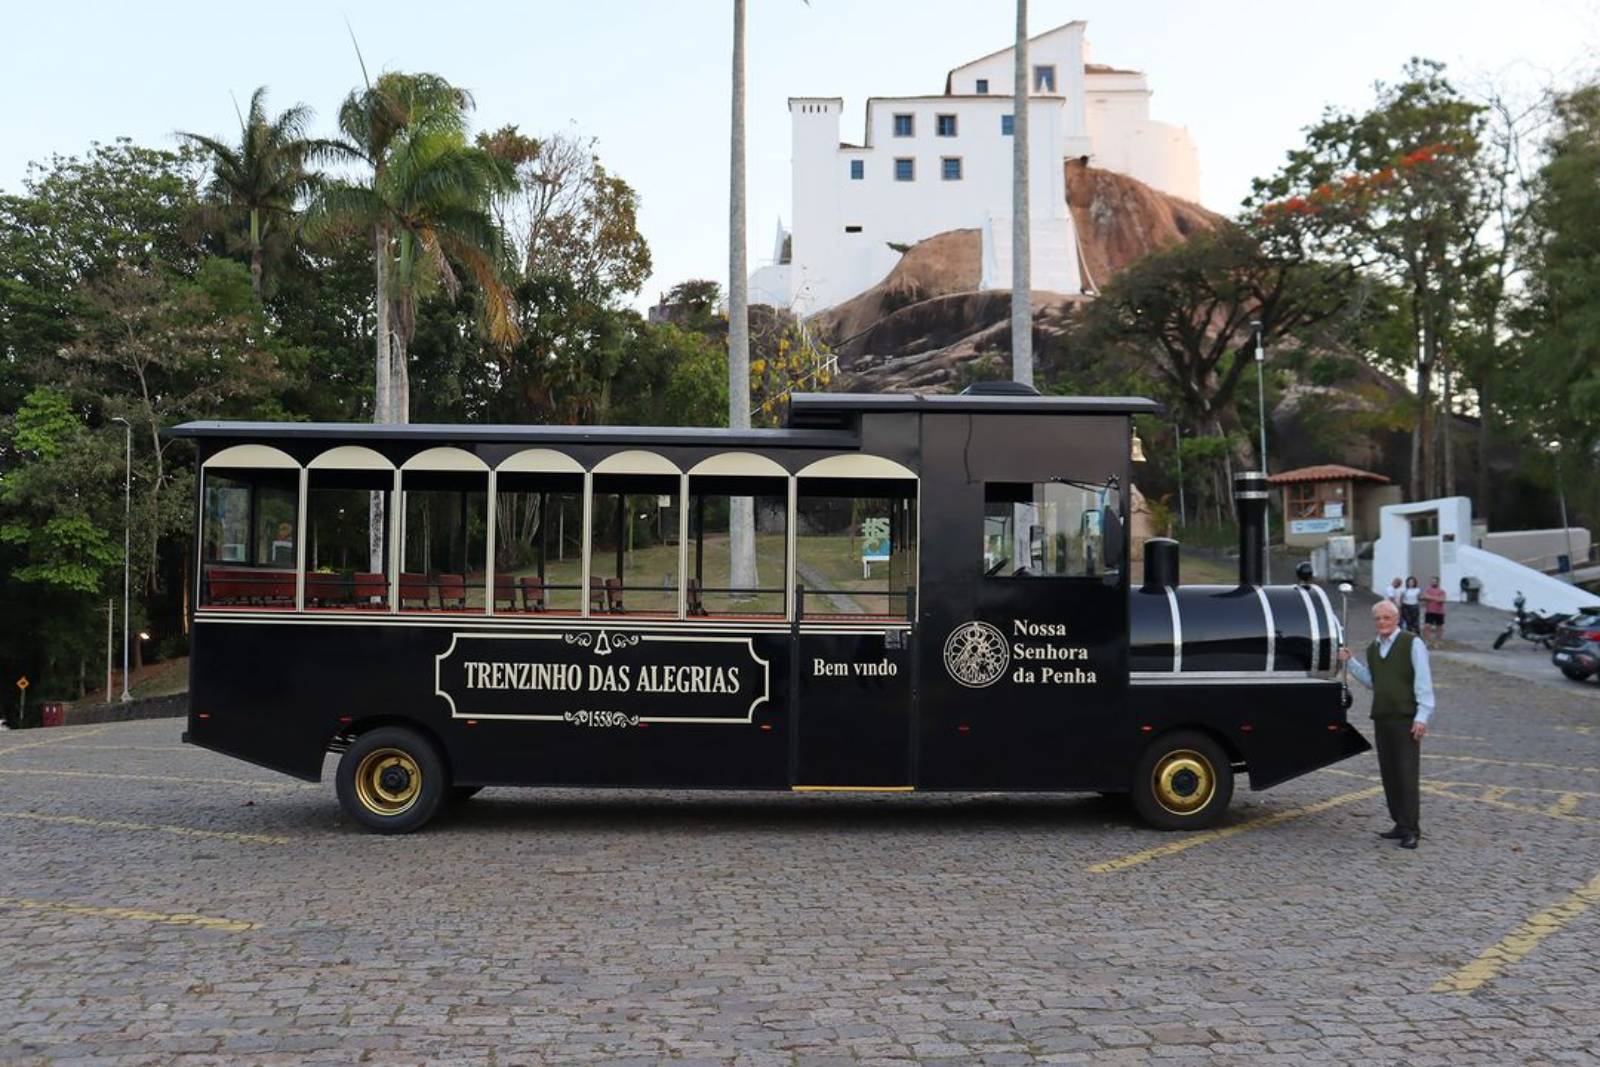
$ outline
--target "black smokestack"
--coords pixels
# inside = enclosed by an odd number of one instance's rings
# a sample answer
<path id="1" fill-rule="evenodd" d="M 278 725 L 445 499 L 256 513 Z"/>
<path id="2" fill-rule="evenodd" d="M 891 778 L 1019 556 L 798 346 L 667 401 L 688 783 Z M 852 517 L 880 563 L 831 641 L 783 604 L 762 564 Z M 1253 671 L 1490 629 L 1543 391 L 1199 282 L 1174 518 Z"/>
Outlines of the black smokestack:
<path id="1" fill-rule="evenodd" d="M 1149 539 L 1144 543 L 1145 572 L 1143 590 L 1148 593 L 1161 593 L 1165 588 L 1179 586 L 1179 546 L 1176 540 L 1158 537 Z"/>
<path id="2" fill-rule="evenodd" d="M 1234 496 L 1239 525 L 1240 551 L 1240 586 L 1245 587 L 1260 585 L 1263 579 L 1265 514 L 1268 500 L 1267 475 L 1263 472 L 1241 472 L 1234 476 Z"/>

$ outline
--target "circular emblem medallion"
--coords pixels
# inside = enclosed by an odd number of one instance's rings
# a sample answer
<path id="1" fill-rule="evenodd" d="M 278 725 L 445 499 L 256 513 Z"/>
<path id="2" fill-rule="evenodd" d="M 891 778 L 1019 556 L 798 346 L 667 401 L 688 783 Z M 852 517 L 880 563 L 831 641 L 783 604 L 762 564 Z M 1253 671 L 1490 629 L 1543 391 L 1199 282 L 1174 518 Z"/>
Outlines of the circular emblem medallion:
<path id="1" fill-rule="evenodd" d="M 972 621 L 956 628 L 947 639 L 943 652 L 945 666 L 951 677 L 960 684 L 974 689 L 990 686 L 1004 675 L 1009 663 L 1009 650 L 1002 632 L 992 625 L 979 621 Z"/>

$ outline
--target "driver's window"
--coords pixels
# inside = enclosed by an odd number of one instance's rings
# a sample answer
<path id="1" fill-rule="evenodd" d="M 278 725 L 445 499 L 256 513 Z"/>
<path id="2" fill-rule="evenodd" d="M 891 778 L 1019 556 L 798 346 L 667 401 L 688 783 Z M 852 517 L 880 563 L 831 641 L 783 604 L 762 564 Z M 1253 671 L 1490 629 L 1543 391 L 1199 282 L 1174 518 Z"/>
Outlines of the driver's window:
<path id="1" fill-rule="evenodd" d="M 986 483 L 983 536 L 983 574 L 992 577 L 1114 576 L 1120 572 L 1122 549 L 1119 490 L 1115 482 L 1105 484 L 1061 480 L 1045 483 Z"/>

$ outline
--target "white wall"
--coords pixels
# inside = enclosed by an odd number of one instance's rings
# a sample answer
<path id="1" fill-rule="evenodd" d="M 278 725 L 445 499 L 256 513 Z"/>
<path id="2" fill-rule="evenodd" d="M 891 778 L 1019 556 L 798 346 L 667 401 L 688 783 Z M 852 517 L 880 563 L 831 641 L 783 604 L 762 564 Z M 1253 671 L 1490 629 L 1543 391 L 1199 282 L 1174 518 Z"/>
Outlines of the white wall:
<path id="1" fill-rule="evenodd" d="M 1055 66 L 1056 95 L 1062 97 L 1065 112 L 1062 127 L 1063 157 L 1075 158 L 1090 153 L 1088 128 L 1085 124 L 1083 104 L 1085 97 L 1084 67 L 1085 61 L 1084 22 L 1073 22 L 1032 38 L 1029 44 L 1030 67 Z M 1014 91 L 1014 47 L 1005 49 L 950 71 L 949 92 L 956 95 L 976 94 L 979 79 L 988 79 L 990 94 L 1011 97 Z M 1030 72 L 1030 91 L 1034 91 Z"/>
<path id="2" fill-rule="evenodd" d="M 1198 203 L 1200 192 L 1199 155 L 1186 128 L 1149 119 L 1151 93 L 1142 72 L 1090 72 L 1086 78 L 1086 120 L 1091 144 L 1090 163 L 1096 167 L 1127 175 L 1168 194 Z"/>
<path id="3" fill-rule="evenodd" d="M 837 101 L 801 97 L 791 102 L 794 128 L 795 194 L 791 279 L 793 304 L 802 314 L 832 306 L 879 282 L 900 258 L 888 243 L 910 244 L 949 230 L 983 227 L 997 212 L 1010 216 L 1012 137 L 1002 134 L 1002 116 L 1012 113 L 1011 98 L 974 96 L 872 99 L 868 104 L 865 144 L 840 146 Z M 1064 254 L 1072 245 L 1061 152 L 1063 112 L 1058 99 L 1042 97 L 1031 100 L 1030 209 L 1034 220 L 1034 286 L 1075 293 L 1081 289 L 1075 256 Z M 900 157 L 914 160 L 914 180 L 897 181 L 894 165 Z M 944 180 L 941 167 L 946 156 L 961 159 L 961 179 Z M 914 131 L 908 138 L 894 135 L 894 116 L 910 113 Z M 939 136 L 936 118 L 942 114 L 956 116 L 955 136 Z M 857 159 L 863 163 L 863 178 L 850 178 L 850 164 Z"/>

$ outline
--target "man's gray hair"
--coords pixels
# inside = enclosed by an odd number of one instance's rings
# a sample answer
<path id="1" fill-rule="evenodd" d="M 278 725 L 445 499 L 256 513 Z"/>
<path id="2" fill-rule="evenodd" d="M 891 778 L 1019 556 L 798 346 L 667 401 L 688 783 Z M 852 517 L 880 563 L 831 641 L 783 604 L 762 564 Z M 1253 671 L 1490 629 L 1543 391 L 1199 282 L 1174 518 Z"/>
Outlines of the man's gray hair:
<path id="1" fill-rule="evenodd" d="M 1391 614 L 1399 617 L 1399 608 L 1391 601 L 1383 598 L 1373 605 L 1372 613 L 1375 617 L 1382 614 Z"/>

